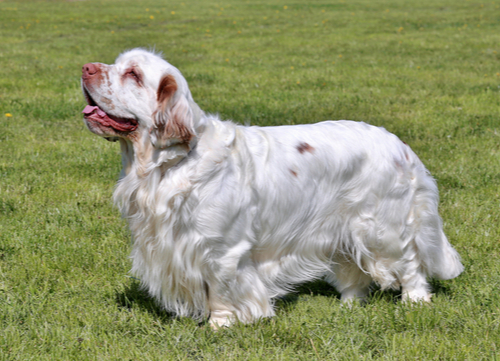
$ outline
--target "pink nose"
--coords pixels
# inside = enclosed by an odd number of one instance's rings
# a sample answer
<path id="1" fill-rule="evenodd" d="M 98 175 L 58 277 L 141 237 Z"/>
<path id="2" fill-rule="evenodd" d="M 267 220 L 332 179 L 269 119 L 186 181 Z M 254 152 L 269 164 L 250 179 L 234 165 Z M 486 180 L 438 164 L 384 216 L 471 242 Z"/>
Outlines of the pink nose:
<path id="1" fill-rule="evenodd" d="M 98 69 L 96 65 L 92 63 L 86 63 L 82 68 L 82 76 L 85 77 L 89 77 L 97 73 Z"/>

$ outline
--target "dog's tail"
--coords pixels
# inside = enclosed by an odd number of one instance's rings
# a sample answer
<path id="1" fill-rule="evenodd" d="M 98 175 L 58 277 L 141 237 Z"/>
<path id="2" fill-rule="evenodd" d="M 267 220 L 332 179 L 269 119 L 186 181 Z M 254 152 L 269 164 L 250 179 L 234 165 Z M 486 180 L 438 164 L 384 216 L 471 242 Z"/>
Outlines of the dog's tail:
<path id="1" fill-rule="evenodd" d="M 416 197 L 416 210 L 419 215 L 420 223 L 415 238 L 415 242 L 420 254 L 420 258 L 428 276 L 444 280 L 451 279 L 460 275 L 464 268 L 462 264 L 458 253 L 449 242 L 443 231 L 442 221 L 438 213 L 438 203 L 437 186 L 435 180 L 425 171 L 425 175 L 419 178 L 419 185 Z"/>
<path id="2" fill-rule="evenodd" d="M 428 260 L 434 261 L 432 263 L 427 265 L 428 271 L 430 276 L 443 280 L 451 279 L 456 277 L 461 274 L 464 268 L 460 260 L 460 257 L 458 253 L 449 242 L 443 231 L 441 231 L 441 246 L 436 249 L 434 254 L 435 255 Z"/>

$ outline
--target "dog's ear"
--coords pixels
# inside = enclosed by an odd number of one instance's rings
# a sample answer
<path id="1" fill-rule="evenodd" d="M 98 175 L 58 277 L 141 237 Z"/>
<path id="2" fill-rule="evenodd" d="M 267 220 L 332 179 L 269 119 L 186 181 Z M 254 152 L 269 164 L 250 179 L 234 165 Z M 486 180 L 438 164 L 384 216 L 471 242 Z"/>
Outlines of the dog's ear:
<path id="1" fill-rule="evenodd" d="M 153 115 L 153 126 L 150 131 L 151 139 L 152 144 L 157 148 L 163 149 L 176 144 L 184 144 L 188 145 L 194 136 L 193 121 L 193 114 L 186 96 L 178 89 L 178 85 L 173 75 L 167 73 L 161 80 L 157 92 L 157 108 Z"/>

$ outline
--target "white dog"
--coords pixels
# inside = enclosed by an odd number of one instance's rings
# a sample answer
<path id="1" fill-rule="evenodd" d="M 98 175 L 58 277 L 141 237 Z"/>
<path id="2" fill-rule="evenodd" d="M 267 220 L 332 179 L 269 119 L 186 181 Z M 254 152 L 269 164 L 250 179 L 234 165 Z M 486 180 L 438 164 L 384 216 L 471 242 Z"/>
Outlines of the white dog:
<path id="1" fill-rule="evenodd" d="M 288 292 L 297 284 L 323 277 L 340 291 L 342 301 L 365 298 L 373 280 L 384 289 L 402 287 L 403 300 L 430 301 L 430 293 L 426 277 L 449 279 L 458 276 L 463 269 L 458 255 L 446 238 L 438 211 L 438 190 L 434 180 L 410 147 L 383 129 L 353 121 L 330 121 L 308 125 L 268 127 L 245 127 L 205 114 L 193 100 L 187 83 L 179 70 L 155 54 L 136 48 L 119 56 L 114 65 L 90 63 L 83 67 L 82 88 L 89 105 L 83 111 L 86 124 L 92 132 L 110 140 L 120 140 L 123 169 L 113 197 L 130 225 L 133 241 L 133 272 L 139 276 L 144 287 L 167 309 L 179 315 L 200 318 L 209 316 L 212 327 L 229 325 L 237 320 L 247 322 L 274 315 L 272 299 Z"/>

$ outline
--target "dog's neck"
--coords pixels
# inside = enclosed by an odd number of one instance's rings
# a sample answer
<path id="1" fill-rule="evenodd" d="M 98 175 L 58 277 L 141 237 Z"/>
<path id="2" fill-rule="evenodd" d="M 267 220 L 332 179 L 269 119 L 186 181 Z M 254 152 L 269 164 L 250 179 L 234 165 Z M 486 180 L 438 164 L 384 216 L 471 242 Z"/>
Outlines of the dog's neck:
<path id="1" fill-rule="evenodd" d="M 190 106 L 193 113 L 196 134 L 188 144 L 175 144 L 163 149 L 157 149 L 151 143 L 149 135 L 147 131 L 143 129 L 142 133 L 137 133 L 128 138 L 120 138 L 120 144 L 122 156 L 122 170 L 120 176 L 120 180 L 134 171 L 139 178 L 144 178 L 155 168 L 161 167 L 164 171 L 174 166 L 184 159 L 197 144 L 199 138 L 204 131 L 206 126 L 206 118 L 204 113 L 194 101 L 190 101 Z"/>
<path id="2" fill-rule="evenodd" d="M 180 144 L 174 145 L 165 149 L 158 149 L 153 146 L 149 139 L 148 134 L 143 134 L 143 137 L 137 137 L 133 139 L 120 139 L 120 143 L 122 156 L 122 169 L 119 181 L 114 193 L 114 200 L 124 217 L 140 217 L 143 221 L 153 216 L 155 212 L 148 211 L 155 208 L 156 200 L 156 192 L 161 182 L 169 171 L 187 157 L 190 147 L 186 144 Z M 134 222 L 130 222 L 131 230 L 134 232 L 133 226 Z"/>
<path id="3" fill-rule="evenodd" d="M 189 197 L 194 185 L 210 176 L 217 168 L 223 159 L 230 156 L 232 147 L 237 135 L 236 125 L 230 122 L 222 122 L 216 117 L 202 115 L 198 122 L 196 142 L 182 145 L 175 145 L 161 150 L 154 147 L 151 142 L 147 131 L 143 134 L 138 134 L 133 138 L 120 140 L 123 167 L 120 179 L 114 193 L 114 200 L 124 217 L 129 219 L 132 234 L 136 237 L 135 224 L 144 224 L 155 221 L 158 216 L 164 220 L 171 216 L 172 205 L 178 205 L 183 203 L 176 201 L 172 203 L 172 199 L 183 199 Z M 194 143 L 194 148 L 189 147 Z M 158 192 L 161 187 L 162 191 Z"/>

